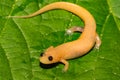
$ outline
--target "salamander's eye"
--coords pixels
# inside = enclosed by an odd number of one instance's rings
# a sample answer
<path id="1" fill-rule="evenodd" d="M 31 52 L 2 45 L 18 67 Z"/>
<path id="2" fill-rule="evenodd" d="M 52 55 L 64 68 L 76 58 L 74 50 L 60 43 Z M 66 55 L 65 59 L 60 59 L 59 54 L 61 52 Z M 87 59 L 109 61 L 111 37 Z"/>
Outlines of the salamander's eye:
<path id="1" fill-rule="evenodd" d="M 52 61 L 53 59 L 52 55 L 51 57 L 50 55 L 48 58 L 49 61 Z"/>
<path id="2" fill-rule="evenodd" d="M 41 52 L 40 57 L 42 57 L 44 53 L 42 53 Z"/>

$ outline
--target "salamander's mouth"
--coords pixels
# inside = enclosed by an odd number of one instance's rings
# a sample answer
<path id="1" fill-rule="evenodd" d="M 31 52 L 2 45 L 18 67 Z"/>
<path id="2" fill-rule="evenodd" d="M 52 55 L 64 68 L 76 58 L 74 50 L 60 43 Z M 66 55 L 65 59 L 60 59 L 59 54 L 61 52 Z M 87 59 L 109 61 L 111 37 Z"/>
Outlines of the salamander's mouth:
<path id="1" fill-rule="evenodd" d="M 45 60 L 47 59 L 43 56 L 39 58 L 40 62 L 40 67 L 44 68 L 45 69 L 49 69 L 54 67 L 58 65 L 58 63 L 51 63 L 47 60 Z"/>
<path id="2" fill-rule="evenodd" d="M 40 63 L 45 64 L 47 64 L 44 58 L 42 57 L 39 58 Z"/>

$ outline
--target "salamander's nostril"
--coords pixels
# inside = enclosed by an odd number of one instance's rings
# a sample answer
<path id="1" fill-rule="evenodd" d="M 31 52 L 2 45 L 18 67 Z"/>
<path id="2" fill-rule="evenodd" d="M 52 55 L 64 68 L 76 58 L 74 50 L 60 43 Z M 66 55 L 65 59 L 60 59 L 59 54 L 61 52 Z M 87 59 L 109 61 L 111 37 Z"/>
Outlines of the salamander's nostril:
<path id="1" fill-rule="evenodd" d="M 44 53 L 42 52 L 40 55 L 40 57 L 42 57 Z"/>

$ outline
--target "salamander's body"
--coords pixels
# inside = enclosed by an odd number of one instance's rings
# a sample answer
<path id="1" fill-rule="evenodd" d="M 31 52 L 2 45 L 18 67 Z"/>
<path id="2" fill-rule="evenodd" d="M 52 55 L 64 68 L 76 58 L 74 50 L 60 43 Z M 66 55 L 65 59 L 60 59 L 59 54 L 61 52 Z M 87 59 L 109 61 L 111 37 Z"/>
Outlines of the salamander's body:
<path id="1" fill-rule="evenodd" d="M 101 42 L 96 32 L 96 23 L 92 15 L 85 9 L 84 8 L 74 4 L 66 2 L 56 2 L 51 4 L 50 4 L 42 8 L 36 12 L 27 16 L 13 16 L 11 17 L 20 18 L 29 18 L 37 15 L 49 10 L 56 9 L 63 9 L 73 13 L 81 18 L 84 22 L 85 26 L 84 25 L 84 30 L 80 27 L 74 27 L 68 30 L 69 33 L 77 31 L 82 32 L 81 36 L 76 40 L 71 42 L 65 43 L 56 47 L 52 47 L 52 46 L 48 48 L 40 58 L 40 62 L 45 64 L 49 64 L 59 62 L 63 62 L 61 63 L 65 64 L 64 71 L 66 71 L 68 69 L 69 63 L 65 60 L 75 58 L 85 54 L 95 45 L 96 42 L 96 48 L 100 48 L 99 47 L 101 43 Z"/>

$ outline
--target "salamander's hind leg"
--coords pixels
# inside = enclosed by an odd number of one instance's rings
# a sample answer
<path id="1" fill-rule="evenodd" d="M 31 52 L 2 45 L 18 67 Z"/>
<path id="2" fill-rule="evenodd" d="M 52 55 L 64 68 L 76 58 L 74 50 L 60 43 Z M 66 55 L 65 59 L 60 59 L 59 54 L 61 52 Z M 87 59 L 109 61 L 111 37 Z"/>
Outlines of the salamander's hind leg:
<path id="1" fill-rule="evenodd" d="M 84 28 L 83 27 L 79 27 L 75 26 L 67 30 L 67 34 L 72 34 L 74 32 L 83 32 L 84 30 Z M 95 48 L 98 49 L 99 49 L 100 45 L 101 45 L 101 41 L 99 36 L 96 32 L 96 39 Z"/>
<path id="2" fill-rule="evenodd" d="M 67 30 L 66 33 L 69 35 L 75 32 L 83 32 L 84 28 L 83 30 L 83 27 L 75 27 L 77 26 L 73 27 Z"/>
<path id="3" fill-rule="evenodd" d="M 101 44 L 101 40 L 98 34 L 96 32 L 96 40 L 95 49 L 98 49 L 98 51 Z"/>

